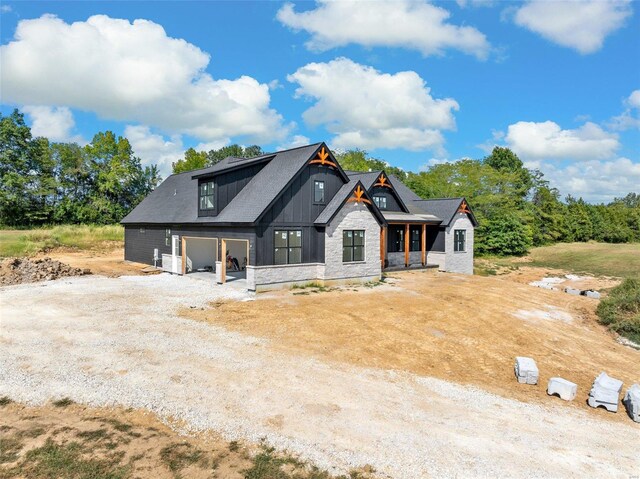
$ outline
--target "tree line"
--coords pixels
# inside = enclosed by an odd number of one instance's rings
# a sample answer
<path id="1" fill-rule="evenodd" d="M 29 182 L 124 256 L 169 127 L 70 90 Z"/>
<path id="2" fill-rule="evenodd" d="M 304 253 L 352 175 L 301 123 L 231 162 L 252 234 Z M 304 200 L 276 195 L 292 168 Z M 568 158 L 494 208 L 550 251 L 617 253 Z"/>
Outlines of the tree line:
<path id="1" fill-rule="evenodd" d="M 540 246 L 560 242 L 584 242 L 592 240 L 600 242 L 619 243 L 640 241 L 640 195 L 632 192 L 607 204 L 591 204 L 568 195 L 563 201 L 558 190 L 550 186 L 541 171 L 526 169 L 517 155 L 507 148 L 495 147 L 491 154 L 482 159 L 467 159 L 451 163 L 437 164 L 422 172 L 416 173 L 389 166 L 383 161 L 371 158 L 363 151 L 356 150 L 338 154 L 337 158 L 343 168 L 360 171 L 383 169 L 397 176 L 417 194 L 423 198 L 466 197 L 479 223 L 475 237 L 475 250 L 477 254 L 514 255 L 523 255 L 533 246 Z"/>
<path id="2" fill-rule="evenodd" d="M 75 143 L 56 143 L 42 137 L 33 137 L 30 128 L 25 123 L 23 114 L 16 110 L 9 116 L 0 116 L 0 225 L 18 227 L 58 224 L 109 224 L 118 222 L 149 193 L 161 180 L 156 166 L 142 167 L 140 159 L 136 157 L 128 140 L 109 131 L 97 133 L 89 144 L 81 146 Z"/>
<path id="3" fill-rule="evenodd" d="M 541 171 L 525 168 L 521 160 L 508 148 L 496 147 L 488 157 L 434 165 L 424 172 L 407 172 L 370 156 L 363 150 L 352 150 L 334 154 L 344 169 L 359 171 L 384 170 L 397 176 L 417 194 L 425 199 L 462 196 L 467 198 L 479 222 L 476 232 L 475 250 L 478 254 L 523 255 L 530 247 L 555 243 L 592 240 L 615 243 L 640 241 L 640 195 L 632 192 L 607 204 L 593 204 L 568 196 L 562 200 L 559 191 L 551 186 Z M 97 133 L 88 145 L 80 146 L 74 143 L 57 143 L 41 137 L 33 138 L 22 114 L 17 110 L 8 116 L 0 116 L 0 225 L 16 227 L 77 223 L 106 224 L 118 222 L 161 182 L 156 165 L 143 167 L 128 140 L 109 131 Z M 231 145 L 206 152 L 189 148 L 182 158 L 173 163 L 173 174 L 211 166 L 228 156 L 251 157 L 264 154 L 259 146 Z"/>

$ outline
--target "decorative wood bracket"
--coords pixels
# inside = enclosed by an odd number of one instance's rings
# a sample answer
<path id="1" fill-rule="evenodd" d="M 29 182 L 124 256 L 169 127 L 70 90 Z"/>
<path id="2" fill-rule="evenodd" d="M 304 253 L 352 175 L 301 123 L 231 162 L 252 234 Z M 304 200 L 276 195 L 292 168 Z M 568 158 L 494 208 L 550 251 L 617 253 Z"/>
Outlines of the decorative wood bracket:
<path id="1" fill-rule="evenodd" d="M 381 173 L 377 180 L 377 183 L 374 184 L 374 186 L 386 187 L 392 189 L 392 187 L 388 181 L 388 179 Z"/>
<path id="2" fill-rule="evenodd" d="M 353 195 L 353 196 L 348 199 L 347 202 L 354 202 L 358 203 L 363 202 L 363 203 L 372 204 L 371 201 L 363 197 L 363 196 L 365 192 L 362 188 L 361 185 L 357 185 L 359 186 L 354 190 Z"/>
<path id="3" fill-rule="evenodd" d="M 326 151 L 324 145 L 318 153 L 316 158 L 309 162 L 309 164 L 318 164 L 322 166 L 327 166 L 337 168 L 337 164 L 328 159 L 330 154 Z"/>
<path id="4" fill-rule="evenodd" d="M 466 201 L 463 200 L 458 210 L 458 213 L 461 213 L 470 214 L 471 212 L 466 202 Z"/>

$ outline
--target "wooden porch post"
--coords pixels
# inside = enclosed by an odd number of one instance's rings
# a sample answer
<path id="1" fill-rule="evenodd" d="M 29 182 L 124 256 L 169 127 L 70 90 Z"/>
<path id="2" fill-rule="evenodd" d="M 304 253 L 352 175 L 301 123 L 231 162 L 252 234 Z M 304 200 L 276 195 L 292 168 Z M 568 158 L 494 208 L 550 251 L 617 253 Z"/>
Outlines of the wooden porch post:
<path id="1" fill-rule="evenodd" d="M 386 254 L 386 227 L 382 226 L 384 227 L 381 227 L 380 238 L 380 252 L 381 268 L 384 269 L 384 266 Z"/>
<path id="2" fill-rule="evenodd" d="M 409 223 L 405 224 L 405 242 L 404 240 L 405 246 L 405 267 L 409 267 L 409 247 L 410 243 L 409 232 L 410 234 Z"/>
<path id="3" fill-rule="evenodd" d="M 423 224 L 422 227 L 421 248 L 422 256 L 422 267 L 426 266 L 426 224 Z"/>

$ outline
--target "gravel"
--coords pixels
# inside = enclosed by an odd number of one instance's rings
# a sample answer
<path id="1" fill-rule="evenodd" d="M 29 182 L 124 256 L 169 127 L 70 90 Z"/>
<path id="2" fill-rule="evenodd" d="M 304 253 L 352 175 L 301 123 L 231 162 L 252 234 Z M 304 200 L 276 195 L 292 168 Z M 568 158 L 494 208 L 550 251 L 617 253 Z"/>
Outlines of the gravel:
<path id="1" fill-rule="evenodd" d="M 561 407 L 549 408 L 502 398 L 477 389 L 406 373 L 362 368 L 292 356 L 278 351 L 267 341 L 178 317 L 178 308 L 206 306 L 210 301 L 255 299 L 250 293 L 204 280 L 163 274 L 149 277 L 80 277 L 49 282 L 0 288 L 2 311 L 0 327 L 0 395 L 35 406 L 63 396 L 93 406 L 121 406 L 147 409 L 167 420 L 179 419 L 186 431 L 216 430 L 230 440 L 267 441 L 335 472 L 346 473 L 350 468 L 369 464 L 382 475 L 399 478 L 436 477 L 584 477 L 629 477 L 640 471 L 640 427 L 593 418 L 583 412 Z"/>

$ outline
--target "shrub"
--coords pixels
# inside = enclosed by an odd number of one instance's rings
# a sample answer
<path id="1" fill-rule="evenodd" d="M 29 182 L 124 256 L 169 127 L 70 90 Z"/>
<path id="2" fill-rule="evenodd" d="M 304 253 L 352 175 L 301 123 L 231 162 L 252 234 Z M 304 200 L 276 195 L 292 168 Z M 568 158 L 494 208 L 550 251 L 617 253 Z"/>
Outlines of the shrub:
<path id="1" fill-rule="evenodd" d="M 619 334 L 628 338 L 637 343 L 640 343 L 640 279 L 625 279 L 623 283 L 611 290 L 609 296 L 601 301 L 597 308 L 597 312 L 600 322 Z"/>

